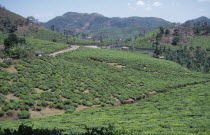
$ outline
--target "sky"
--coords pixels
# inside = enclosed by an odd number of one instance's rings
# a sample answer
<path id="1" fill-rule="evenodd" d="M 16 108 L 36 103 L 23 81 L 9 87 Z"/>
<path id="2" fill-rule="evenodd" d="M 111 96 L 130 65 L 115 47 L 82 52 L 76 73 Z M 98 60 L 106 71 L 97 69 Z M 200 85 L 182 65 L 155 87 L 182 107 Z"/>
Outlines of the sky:
<path id="1" fill-rule="evenodd" d="M 98 13 L 108 17 L 128 17 L 132 16 L 147 17 L 157 17 L 162 18 L 168 21 L 175 22 L 180 22 L 182 23 L 190 19 L 194 19 L 203 16 L 210 18 L 210 0 L 0 0 L 0 4 L 4 6 L 7 9 L 20 15 L 24 17 L 33 16 L 41 22 L 45 22 L 57 16 L 61 16 L 67 12 L 92 13 Z"/>

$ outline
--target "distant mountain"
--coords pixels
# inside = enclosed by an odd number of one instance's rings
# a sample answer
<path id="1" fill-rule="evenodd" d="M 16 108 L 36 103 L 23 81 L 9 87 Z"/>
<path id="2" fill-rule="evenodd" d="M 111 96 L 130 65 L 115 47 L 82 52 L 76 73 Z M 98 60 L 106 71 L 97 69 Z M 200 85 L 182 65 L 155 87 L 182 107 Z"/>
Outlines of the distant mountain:
<path id="1" fill-rule="evenodd" d="M 166 21 L 160 18 L 150 17 L 133 17 L 123 18 L 115 17 L 111 18 L 95 13 L 90 14 L 84 13 L 69 12 L 61 16 L 59 16 L 47 22 L 42 24 L 45 27 L 49 29 L 54 25 L 57 30 L 61 32 L 65 30 L 72 30 L 77 33 L 82 32 L 88 32 L 91 34 L 97 33 L 97 35 L 107 36 L 114 33 L 114 35 L 119 34 L 120 34 L 121 31 L 125 32 L 130 32 L 131 29 L 136 29 L 136 34 L 137 33 L 139 34 L 145 32 L 149 32 L 155 29 L 160 26 L 166 26 L 171 25 L 171 22 Z M 140 31 L 137 30 L 138 28 Z M 127 33 L 127 34 L 131 34 L 129 33 Z"/>
<path id="2" fill-rule="evenodd" d="M 196 23 L 200 22 L 202 24 L 206 22 L 207 22 L 209 26 L 210 24 L 210 19 L 204 16 L 194 19 L 186 21 L 185 24 L 186 24 L 190 25 L 188 24 L 193 25 Z"/>

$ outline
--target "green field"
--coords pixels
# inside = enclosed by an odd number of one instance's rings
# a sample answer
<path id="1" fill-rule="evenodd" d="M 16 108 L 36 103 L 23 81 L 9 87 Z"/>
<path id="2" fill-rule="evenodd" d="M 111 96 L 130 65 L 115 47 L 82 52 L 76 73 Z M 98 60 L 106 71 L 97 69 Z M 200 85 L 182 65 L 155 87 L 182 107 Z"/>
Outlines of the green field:
<path id="1" fill-rule="evenodd" d="M 203 48 L 204 49 L 208 49 L 210 52 L 210 37 L 195 37 L 195 38 L 190 40 L 191 42 L 190 46 L 196 47 L 199 46 Z"/>
<path id="2" fill-rule="evenodd" d="M 11 63 L 15 69 L 11 68 L 1 68 L 0 72 L 1 76 L 0 86 L 1 100 L 1 109 L 4 114 L 11 112 L 29 111 L 31 113 L 38 113 L 45 108 L 54 108 L 64 110 L 68 113 L 72 112 L 81 105 L 86 106 L 91 106 L 96 105 L 100 106 L 113 105 L 117 102 L 125 103 L 129 100 L 135 101 L 144 98 L 145 94 L 153 91 L 162 92 L 178 87 L 204 82 L 210 80 L 210 76 L 208 74 L 204 74 L 188 70 L 181 66 L 173 62 L 151 58 L 146 55 L 135 53 L 122 51 L 98 49 L 80 48 L 79 50 L 60 55 L 54 58 L 50 57 L 43 57 L 32 59 L 22 59 Z M 9 98 L 12 94 L 13 99 Z"/>
<path id="3" fill-rule="evenodd" d="M 185 88 L 174 89 L 169 92 L 164 93 L 160 93 L 156 95 L 146 99 L 144 99 L 139 102 L 135 104 L 122 106 L 118 107 L 112 107 L 98 108 L 86 110 L 80 112 L 76 112 L 72 114 L 67 114 L 58 116 L 48 117 L 40 119 L 26 120 L 17 121 L 9 122 L 11 121 L 0 122 L 0 127 L 5 128 L 12 127 L 13 129 L 22 123 L 29 125 L 35 125 L 32 127 L 41 128 L 48 128 L 52 129 L 55 127 L 58 129 L 64 129 L 68 134 L 70 129 L 74 132 L 83 132 L 86 124 L 89 127 L 107 126 L 109 124 L 114 124 L 117 129 L 121 130 L 125 130 L 129 132 L 129 133 L 149 135 L 154 135 L 159 134 L 163 135 L 167 134 L 194 135 L 198 134 L 201 135 L 208 135 L 210 132 L 209 125 L 210 127 L 210 107 L 208 103 L 210 102 L 210 83 L 206 83 L 202 84 L 184 87 Z"/>
<path id="4" fill-rule="evenodd" d="M 44 53 L 46 54 L 49 53 L 53 52 L 66 48 L 70 47 L 70 45 L 68 44 L 53 42 L 48 41 L 44 40 L 37 39 L 31 38 L 26 38 L 26 40 L 28 43 L 29 44 L 33 46 L 33 50 L 36 51 L 36 50 L 40 50 Z"/>

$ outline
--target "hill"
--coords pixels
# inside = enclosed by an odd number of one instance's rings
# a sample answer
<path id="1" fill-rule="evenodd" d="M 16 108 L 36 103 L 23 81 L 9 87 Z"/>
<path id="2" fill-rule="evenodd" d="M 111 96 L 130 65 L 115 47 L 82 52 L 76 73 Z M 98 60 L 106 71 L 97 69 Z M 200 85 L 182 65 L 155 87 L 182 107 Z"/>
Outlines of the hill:
<path id="1" fill-rule="evenodd" d="M 206 22 L 207 22 L 209 26 L 210 24 L 210 19 L 204 16 L 200 17 L 195 19 L 189 20 L 184 23 L 184 24 L 188 25 L 186 24 L 191 25 L 193 25 L 199 22 L 200 23 L 202 24 Z"/>
<path id="2" fill-rule="evenodd" d="M 128 98 L 139 98 L 141 101 L 135 104 L 116 107 L 110 107 L 90 109 L 63 115 L 48 117 L 40 119 L 9 121 L 4 121 L 0 122 L 1 128 L 11 128 L 16 129 L 20 123 L 25 123 L 37 128 L 62 129 L 67 133 L 72 132 L 84 132 L 85 124 L 89 127 L 103 127 L 109 124 L 115 124 L 116 128 L 130 133 L 153 134 L 196 134 L 200 133 L 204 134 L 208 134 L 210 124 L 208 120 L 210 112 L 209 104 L 209 75 L 186 70 L 173 62 L 145 57 L 146 56 L 135 53 L 117 51 L 87 49 L 83 48 L 78 51 L 62 55 L 54 59 L 48 58 L 33 61 L 25 60 L 17 65 L 20 79 L 14 77 L 12 87 L 16 86 L 16 81 L 19 80 L 19 91 L 16 87 L 15 96 L 7 96 L 5 95 L 1 96 L 1 101 L 11 109 L 12 105 L 15 104 L 15 108 L 18 104 L 22 105 L 37 102 L 36 110 L 42 108 L 40 113 L 44 114 L 45 109 L 48 113 L 52 110 L 46 110 L 46 103 L 53 106 L 53 104 L 65 104 L 65 107 L 75 105 L 82 103 L 83 105 L 87 104 L 86 109 L 91 103 L 95 104 L 103 103 L 100 105 L 110 104 L 116 97 L 122 101 Z M 27 92 L 20 88 L 27 77 L 27 89 L 35 84 L 32 79 L 42 82 L 42 86 L 36 83 L 37 87 L 42 87 L 42 90 L 34 89 L 30 89 L 32 94 L 29 101 L 25 95 Z M 156 95 L 145 98 L 141 98 L 143 94 L 154 90 L 160 93 Z M 1 71 L 7 79 L 4 79 L 5 83 L 10 80 L 8 74 Z M 4 103 L 5 97 L 13 97 L 13 99 Z M 104 62 L 96 61 L 91 61 L 90 57 L 100 60 Z M 110 62 L 116 62 L 117 64 L 113 64 L 104 63 L 105 61 Z M 30 110 L 34 115 L 40 112 Z M 119 64 L 122 64 L 126 67 L 118 68 Z M 70 68 L 60 68 L 65 65 Z M 28 72 L 32 73 L 29 78 Z M 59 97 L 59 92 L 63 96 Z M 55 76 L 52 72 L 56 72 Z M 20 94 L 20 97 L 15 97 Z M 74 75 L 79 74 L 78 77 Z M 52 70 L 56 68 L 58 70 Z M 52 77 L 47 77 L 49 75 Z"/>
<path id="3" fill-rule="evenodd" d="M 119 31 L 119 29 L 127 28 L 128 30 L 125 31 L 125 33 L 129 31 L 131 29 L 133 29 L 133 27 L 139 28 L 142 30 L 137 30 L 138 34 L 150 31 L 155 29 L 159 27 L 160 26 L 167 26 L 171 24 L 171 23 L 162 19 L 153 17 L 133 17 L 123 18 L 115 17 L 111 18 L 95 13 L 89 14 L 85 13 L 81 13 L 69 12 L 61 16 L 59 16 L 45 23 L 43 23 L 43 26 L 51 30 L 51 26 L 55 26 L 58 32 L 62 32 L 65 30 L 70 30 L 75 33 L 80 33 L 80 32 L 84 33 L 86 32 L 93 37 L 101 36 L 105 37 L 111 35 L 110 37 L 115 35 L 116 33 L 113 34 L 112 32 Z M 98 35 L 94 34 L 93 30 L 94 31 L 98 31 L 97 33 Z M 120 37 L 126 37 L 121 35 Z M 106 31 L 103 30 L 106 28 Z M 137 34 L 132 34 L 135 35 Z"/>
<path id="4" fill-rule="evenodd" d="M 147 56 L 137 53 L 96 49 L 82 48 L 76 51 L 60 55 L 54 58 L 50 57 L 42 57 L 35 59 L 22 59 L 7 63 L 9 67 L 2 66 L 0 69 L 1 79 L 0 83 L 1 103 L 1 108 L 5 115 L 2 119 L 16 119 L 17 117 L 22 118 L 22 113 L 30 113 L 32 118 L 48 116 L 49 115 L 61 114 L 65 112 L 68 113 L 88 107 L 97 107 L 111 105 L 118 105 L 135 102 L 145 97 L 145 94 L 154 91 L 161 91 L 189 84 L 199 83 L 208 80 L 209 76 L 201 73 L 190 71 L 173 62 L 151 58 Z M 7 115 L 6 112 L 12 112 L 12 115 Z"/>
<path id="5" fill-rule="evenodd" d="M 12 12 L 11 12 L 3 7 L 0 7 L 0 33 L 5 32 L 12 32 L 16 31 L 18 26 L 22 26 L 25 25 L 26 21 L 27 20 L 23 17 L 19 15 Z"/>

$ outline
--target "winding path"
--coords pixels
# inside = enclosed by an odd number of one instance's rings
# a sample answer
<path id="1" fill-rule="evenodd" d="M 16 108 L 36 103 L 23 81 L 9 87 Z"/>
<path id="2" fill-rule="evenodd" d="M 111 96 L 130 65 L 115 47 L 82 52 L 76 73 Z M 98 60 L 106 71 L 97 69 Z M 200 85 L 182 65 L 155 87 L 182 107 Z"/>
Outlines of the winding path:
<path id="1" fill-rule="evenodd" d="M 71 48 L 70 48 L 56 52 L 49 54 L 49 55 L 54 57 L 59 54 L 60 54 L 71 51 L 78 49 L 80 46 L 74 45 L 72 45 Z"/>

